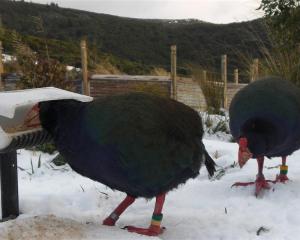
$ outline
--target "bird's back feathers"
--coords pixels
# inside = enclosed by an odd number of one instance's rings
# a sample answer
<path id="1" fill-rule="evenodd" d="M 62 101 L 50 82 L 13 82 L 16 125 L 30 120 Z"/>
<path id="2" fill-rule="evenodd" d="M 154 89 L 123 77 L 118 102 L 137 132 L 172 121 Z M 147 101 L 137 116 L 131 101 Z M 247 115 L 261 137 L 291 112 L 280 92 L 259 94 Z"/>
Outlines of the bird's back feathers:
<path id="1" fill-rule="evenodd" d="M 203 132 L 201 118 L 194 110 L 178 102 L 169 99 L 136 93 L 126 95 L 114 96 L 84 104 L 77 108 L 77 117 L 70 120 L 68 125 L 61 115 L 57 128 L 64 129 L 63 137 L 59 137 L 60 131 L 56 131 L 58 148 L 66 155 L 71 166 L 78 172 L 95 180 L 102 182 L 111 187 L 135 196 L 152 197 L 162 192 L 166 192 L 184 182 L 188 179 L 197 177 L 203 159 L 211 175 L 214 171 L 214 164 L 202 145 L 202 138 Z M 68 108 L 65 103 L 64 108 Z"/>
<path id="2" fill-rule="evenodd" d="M 282 154 L 290 154 L 296 149 L 300 147 L 300 144 L 295 144 L 300 138 L 300 90 L 290 82 L 276 77 L 269 77 L 264 79 L 258 80 L 250 84 L 237 93 L 232 102 L 229 109 L 230 117 L 230 128 L 233 136 L 237 139 L 242 136 L 246 135 L 250 139 L 249 144 L 252 145 L 252 151 L 255 155 L 260 154 L 264 154 L 268 156 L 279 156 Z"/>

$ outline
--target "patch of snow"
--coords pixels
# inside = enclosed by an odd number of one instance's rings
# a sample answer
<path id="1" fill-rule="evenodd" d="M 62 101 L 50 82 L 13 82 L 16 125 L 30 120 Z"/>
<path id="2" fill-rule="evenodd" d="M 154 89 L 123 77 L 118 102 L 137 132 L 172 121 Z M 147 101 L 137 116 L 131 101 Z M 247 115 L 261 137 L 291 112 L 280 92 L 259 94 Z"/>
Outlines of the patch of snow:
<path id="1" fill-rule="evenodd" d="M 16 61 L 16 57 L 11 55 L 6 54 L 2 54 L 2 59 L 3 63 L 8 63 L 14 61 Z"/>
<path id="2" fill-rule="evenodd" d="M 217 174 L 223 171 L 223 175 L 217 180 L 209 180 L 205 167 L 202 168 L 198 177 L 189 181 L 167 195 L 163 212 L 164 218 L 162 223 L 167 229 L 161 236 L 152 238 L 129 233 L 121 228 L 127 225 L 132 225 L 146 227 L 150 222 L 154 204 L 154 198 L 150 201 L 139 199 L 121 216 L 115 227 L 102 226 L 101 222 L 117 205 L 125 197 L 124 193 L 112 190 L 101 184 L 79 175 L 71 170 L 69 166 L 55 167 L 51 162 L 54 156 L 24 150 L 18 151 L 20 203 L 20 209 L 22 213 L 16 220 L 0 223 L 0 240 L 29 240 L 42 239 L 49 240 L 82 239 L 113 240 L 117 239 L 128 240 L 142 239 L 185 240 L 195 240 L 199 239 L 212 240 L 236 240 L 253 239 L 276 240 L 297 240 L 300 233 L 300 207 L 299 203 L 300 195 L 300 160 L 300 150 L 288 158 L 290 182 L 283 184 L 272 184 L 271 190 L 265 190 L 259 198 L 254 197 L 254 186 L 230 188 L 235 181 L 254 181 L 257 171 L 257 165 L 255 160 L 249 160 L 243 169 L 236 167 L 238 144 L 216 140 L 204 140 L 205 146 L 218 165 L 218 170 Z M 264 175 L 268 179 L 274 179 L 279 170 L 280 158 L 265 161 Z M 41 157 L 41 168 L 37 163 Z M 266 230 L 257 234 L 262 227 Z"/>
<path id="3" fill-rule="evenodd" d="M 66 66 L 66 70 L 69 71 L 71 71 L 75 69 L 75 67 L 73 66 Z"/>
<path id="4" fill-rule="evenodd" d="M 71 71 L 75 70 L 76 72 L 80 72 L 81 70 L 81 68 L 76 68 L 73 66 L 66 66 L 67 71 Z"/>
<path id="5" fill-rule="evenodd" d="M 225 141 L 227 142 L 232 140 L 232 137 L 230 133 L 229 124 L 229 119 L 228 112 L 224 112 L 224 116 L 219 115 L 209 114 L 206 112 L 200 112 L 200 115 L 202 119 L 204 130 L 204 136 L 206 139 L 217 140 Z"/>

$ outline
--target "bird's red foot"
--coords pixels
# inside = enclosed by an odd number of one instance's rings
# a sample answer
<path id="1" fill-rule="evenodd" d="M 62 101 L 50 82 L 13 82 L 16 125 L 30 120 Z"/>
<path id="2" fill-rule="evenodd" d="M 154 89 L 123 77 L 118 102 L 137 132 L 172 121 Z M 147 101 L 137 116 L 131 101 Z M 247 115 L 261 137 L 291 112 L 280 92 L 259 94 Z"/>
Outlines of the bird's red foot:
<path id="1" fill-rule="evenodd" d="M 165 229 L 164 227 L 162 228 L 159 226 L 154 226 L 152 225 L 148 228 L 140 228 L 132 226 L 128 226 L 123 229 L 127 229 L 130 232 L 132 232 L 143 235 L 150 236 L 157 236 L 163 233 Z"/>
<path id="2" fill-rule="evenodd" d="M 116 221 L 110 217 L 107 217 L 105 220 L 104 219 L 102 224 L 106 226 L 115 226 L 115 223 Z"/>
<path id="3" fill-rule="evenodd" d="M 269 182 L 273 182 L 269 180 L 265 180 L 265 178 L 263 177 L 259 177 L 255 182 L 256 189 L 255 190 L 255 195 L 258 196 L 261 190 L 264 189 L 270 189 L 271 187 L 269 183 Z"/>
<path id="4" fill-rule="evenodd" d="M 269 183 L 269 182 L 273 182 L 270 180 L 264 180 L 266 179 L 262 176 L 263 177 L 258 177 L 255 182 L 244 182 L 246 183 L 240 182 L 235 183 L 231 186 L 234 187 L 243 186 L 243 187 L 256 184 L 255 185 L 255 195 L 258 196 L 258 195 L 262 189 L 270 189 L 271 187 Z"/>
<path id="5" fill-rule="evenodd" d="M 230 187 L 234 187 L 243 186 L 243 187 L 255 184 L 255 182 L 237 182 L 235 183 Z"/>
<path id="6" fill-rule="evenodd" d="M 284 183 L 289 180 L 289 179 L 286 174 L 280 174 L 276 176 L 275 184 L 277 182 Z"/>

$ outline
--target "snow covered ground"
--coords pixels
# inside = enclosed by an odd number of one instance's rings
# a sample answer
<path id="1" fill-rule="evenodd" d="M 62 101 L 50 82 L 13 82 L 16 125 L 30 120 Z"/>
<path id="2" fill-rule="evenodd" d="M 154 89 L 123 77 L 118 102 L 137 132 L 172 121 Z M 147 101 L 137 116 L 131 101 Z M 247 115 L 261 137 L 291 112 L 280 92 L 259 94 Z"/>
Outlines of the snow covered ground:
<path id="1" fill-rule="evenodd" d="M 116 227 L 101 226 L 101 222 L 125 196 L 123 193 L 112 191 L 103 185 L 80 176 L 67 167 L 56 167 L 51 164 L 52 156 L 41 154 L 41 167 L 38 169 L 40 153 L 21 150 L 18 155 L 19 167 L 20 208 L 22 213 L 16 220 L 0 223 L 0 240 L 37 240 L 86 239 L 109 240 L 122 239 L 126 240 L 145 239 L 185 240 L 189 239 L 214 240 L 260 239 L 289 240 L 299 239 L 300 233 L 300 151 L 295 153 L 288 159 L 290 183 L 272 185 L 272 189 L 263 193 L 259 198 L 255 198 L 253 186 L 242 188 L 230 187 L 236 181 L 250 181 L 255 178 L 256 170 L 256 161 L 251 159 L 243 169 L 236 167 L 228 167 L 223 176 L 220 172 L 216 175 L 221 179 L 212 181 L 208 180 L 206 169 L 202 168 L 199 177 L 171 192 L 167 196 L 164 211 L 163 225 L 168 229 L 160 236 L 151 238 L 131 233 L 121 229 L 125 225 L 148 226 L 153 211 L 154 201 L 138 200 L 122 215 Z M 211 156 L 215 158 L 217 164 L 222 167 L 230 166 L 237 158 L 237 144 L 217 140 L 205 140 L 204 142 Z M 266 160 L 265 177 L 273 180 L 280 169 L 271 167 L 279 166 L 280 159 Z M 259 229 L 263 229 L 258 237 L 257 233 Z"/>

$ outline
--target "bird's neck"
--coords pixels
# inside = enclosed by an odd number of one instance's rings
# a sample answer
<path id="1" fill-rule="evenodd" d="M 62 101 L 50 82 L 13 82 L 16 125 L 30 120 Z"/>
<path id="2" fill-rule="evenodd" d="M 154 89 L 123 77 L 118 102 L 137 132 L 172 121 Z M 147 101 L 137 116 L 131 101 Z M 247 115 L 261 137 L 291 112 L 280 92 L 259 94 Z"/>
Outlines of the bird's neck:
<path id="1" fill-rule="evenodd" d="M 264 134 L 262 134 L 254 132 L 248 132 L 250 133 L 246 133 L 245 136 L 247 138 L 248 142 L 248 147 L 251 152 L 254 156 L 258 156 L 263 155 L 268 151 L 268 140 Z"/>

